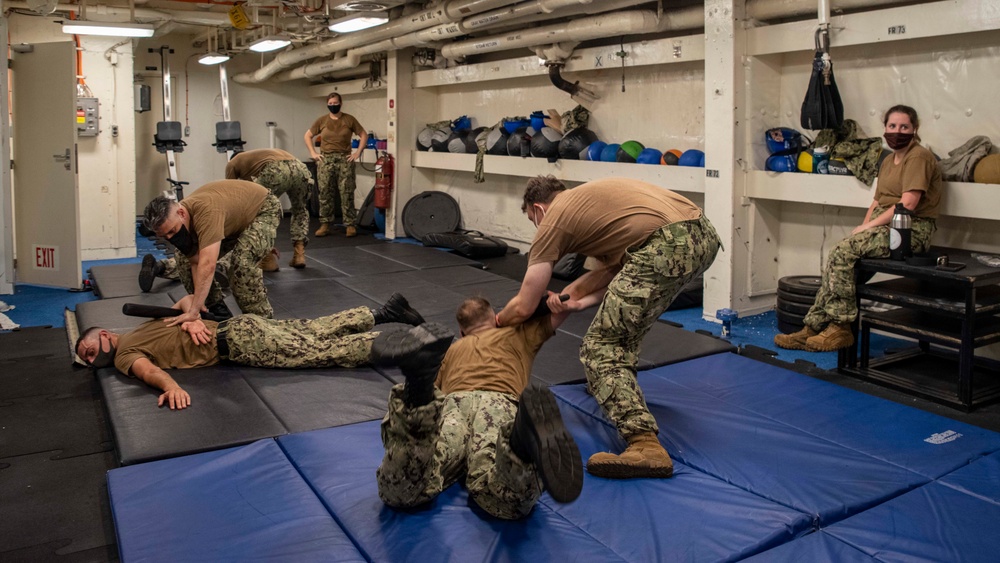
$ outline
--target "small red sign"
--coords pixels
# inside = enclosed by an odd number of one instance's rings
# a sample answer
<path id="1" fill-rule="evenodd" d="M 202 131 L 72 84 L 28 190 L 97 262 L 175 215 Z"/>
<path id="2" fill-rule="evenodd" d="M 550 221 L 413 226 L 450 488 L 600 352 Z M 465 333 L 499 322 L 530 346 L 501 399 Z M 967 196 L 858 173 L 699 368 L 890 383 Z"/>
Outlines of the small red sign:
<path id="1" fill-rule="evenodd" d="M 389 99 L 389 108 L 392 109 L 394 108 L 394 99 Z"/>
<path id="2" fill-rule="evenodd" d="M 50 247 L 34 246 L 35 254 L 35 268 L 53 270 L 58 269 L 58 247 Z"/>

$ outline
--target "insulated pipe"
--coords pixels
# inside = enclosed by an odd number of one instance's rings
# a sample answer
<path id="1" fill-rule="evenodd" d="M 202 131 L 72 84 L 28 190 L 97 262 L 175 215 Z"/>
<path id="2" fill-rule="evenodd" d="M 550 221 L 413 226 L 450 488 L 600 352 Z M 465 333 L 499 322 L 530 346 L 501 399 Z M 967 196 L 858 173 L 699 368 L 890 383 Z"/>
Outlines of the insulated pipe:
<path id="1" fill-rule="evenodd" d="M 808 15 L 817 11 L 817 3 L 812 0 L 746 0 L 746 11 L 747 17 L 762 21 L 766 21 L 774 19 Z M 832 8 L 838 10 L 845 10 L 876 7 L 904 3 L 900 0 L 832 0 Z"/>
<path id="2" fill-rule="evenodd" d="M 194 12 L 167 10 L 158 10 L 143 8 L 135 8 L 134 13 L 136 18 L 142 19 L 170 21 L 204 25 L 227 26 L 231 25 L 227 14 L 208 12 Z M 94 15 L 120 17 L 125 20 L 129 18 L 132 11 L 127 7 L 118 7 L 102 5 L 95 5 L 87 7 L 87 14 L 88 20 L 97 21 L 107 21 L 101 18 L 93 18 Z M 79 13 L 84 7 L 80 4 L 65 4 L 61 3 L 56 6 L 55 11 Z M 4 7 L 31 10 L 28 2 L 21 0 L 4 1 Z M 115 18 L 108 21 L 119 21 Z"/>
<path id="3" fill-rule="evenodd" d="M 283 70 L 314 58 L 328 55 L 334 52 L 369 43 L 389 39 L 427 28 L 432 26 L 456 21 L 460 18 L 490 10 L 512 3 L 515 0 L 451 0 L 441 6 L 397 19 L 362 33 L 346 34 L 317 45 L 283 52 L 277 55 L 274 60 L 255 72 L 238 74 L 233 79 L 240 83 L 261 82 Z"/>

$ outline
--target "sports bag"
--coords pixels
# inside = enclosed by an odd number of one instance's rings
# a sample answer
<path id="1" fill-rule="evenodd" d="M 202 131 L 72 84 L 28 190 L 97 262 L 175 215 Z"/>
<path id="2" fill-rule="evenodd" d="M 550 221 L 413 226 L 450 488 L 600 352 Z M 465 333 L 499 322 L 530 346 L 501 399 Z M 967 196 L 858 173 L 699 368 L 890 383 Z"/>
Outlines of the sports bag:
<path id="1" fill-rule="evenodd" d="M 456 231 L 427 234 L 421 239 L 425 246 L 438 246 L 452 249 L 462 256 L 475 259 L 504 256 L 507 252 L 508 245 L 502 240 L 486 235 L 479 231 L 469 230 L 458 230 Z"/>

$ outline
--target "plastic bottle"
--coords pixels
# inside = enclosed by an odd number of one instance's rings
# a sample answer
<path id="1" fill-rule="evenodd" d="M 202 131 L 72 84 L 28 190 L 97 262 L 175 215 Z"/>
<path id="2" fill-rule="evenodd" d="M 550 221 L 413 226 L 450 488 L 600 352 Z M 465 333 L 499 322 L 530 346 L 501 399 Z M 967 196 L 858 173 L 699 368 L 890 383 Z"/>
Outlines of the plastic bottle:
<path id="1" fill-rule="evenodd" d="M 902 203 L 896 203 L 890 226 L 890 258 L 894 260 L 903 260 L 908 257 L 912 256 L 911 234 L 912 214 Z"/>
<path id="2" fill-rule="evenodd" d="M 820 174 L 828 174 L 829 154 L 829 148 L 824 146 L 825 147 L 818 147 L 813 150 L 813 172 Z"/>

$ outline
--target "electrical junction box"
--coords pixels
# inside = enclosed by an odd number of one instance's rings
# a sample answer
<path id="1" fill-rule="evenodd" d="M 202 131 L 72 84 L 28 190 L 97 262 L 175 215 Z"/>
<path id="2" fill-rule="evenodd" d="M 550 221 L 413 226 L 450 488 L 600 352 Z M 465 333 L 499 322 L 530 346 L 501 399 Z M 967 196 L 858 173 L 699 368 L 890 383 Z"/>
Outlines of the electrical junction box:
<path id="1" fill-rule="evenodd" d="M 84 97 L 77 98 L 76 116 L 77 132 L 79 137 L 88 137 L 97 136 L 99 132 L 99 102 L 98 98 Z"/>
<path id="2" fill-rule="evenodd" d="M 134 84 L 134 105 L 136 113 L 140 113 L 151 110 L 151 89 L 149 85 L 143 84 Z"/>

